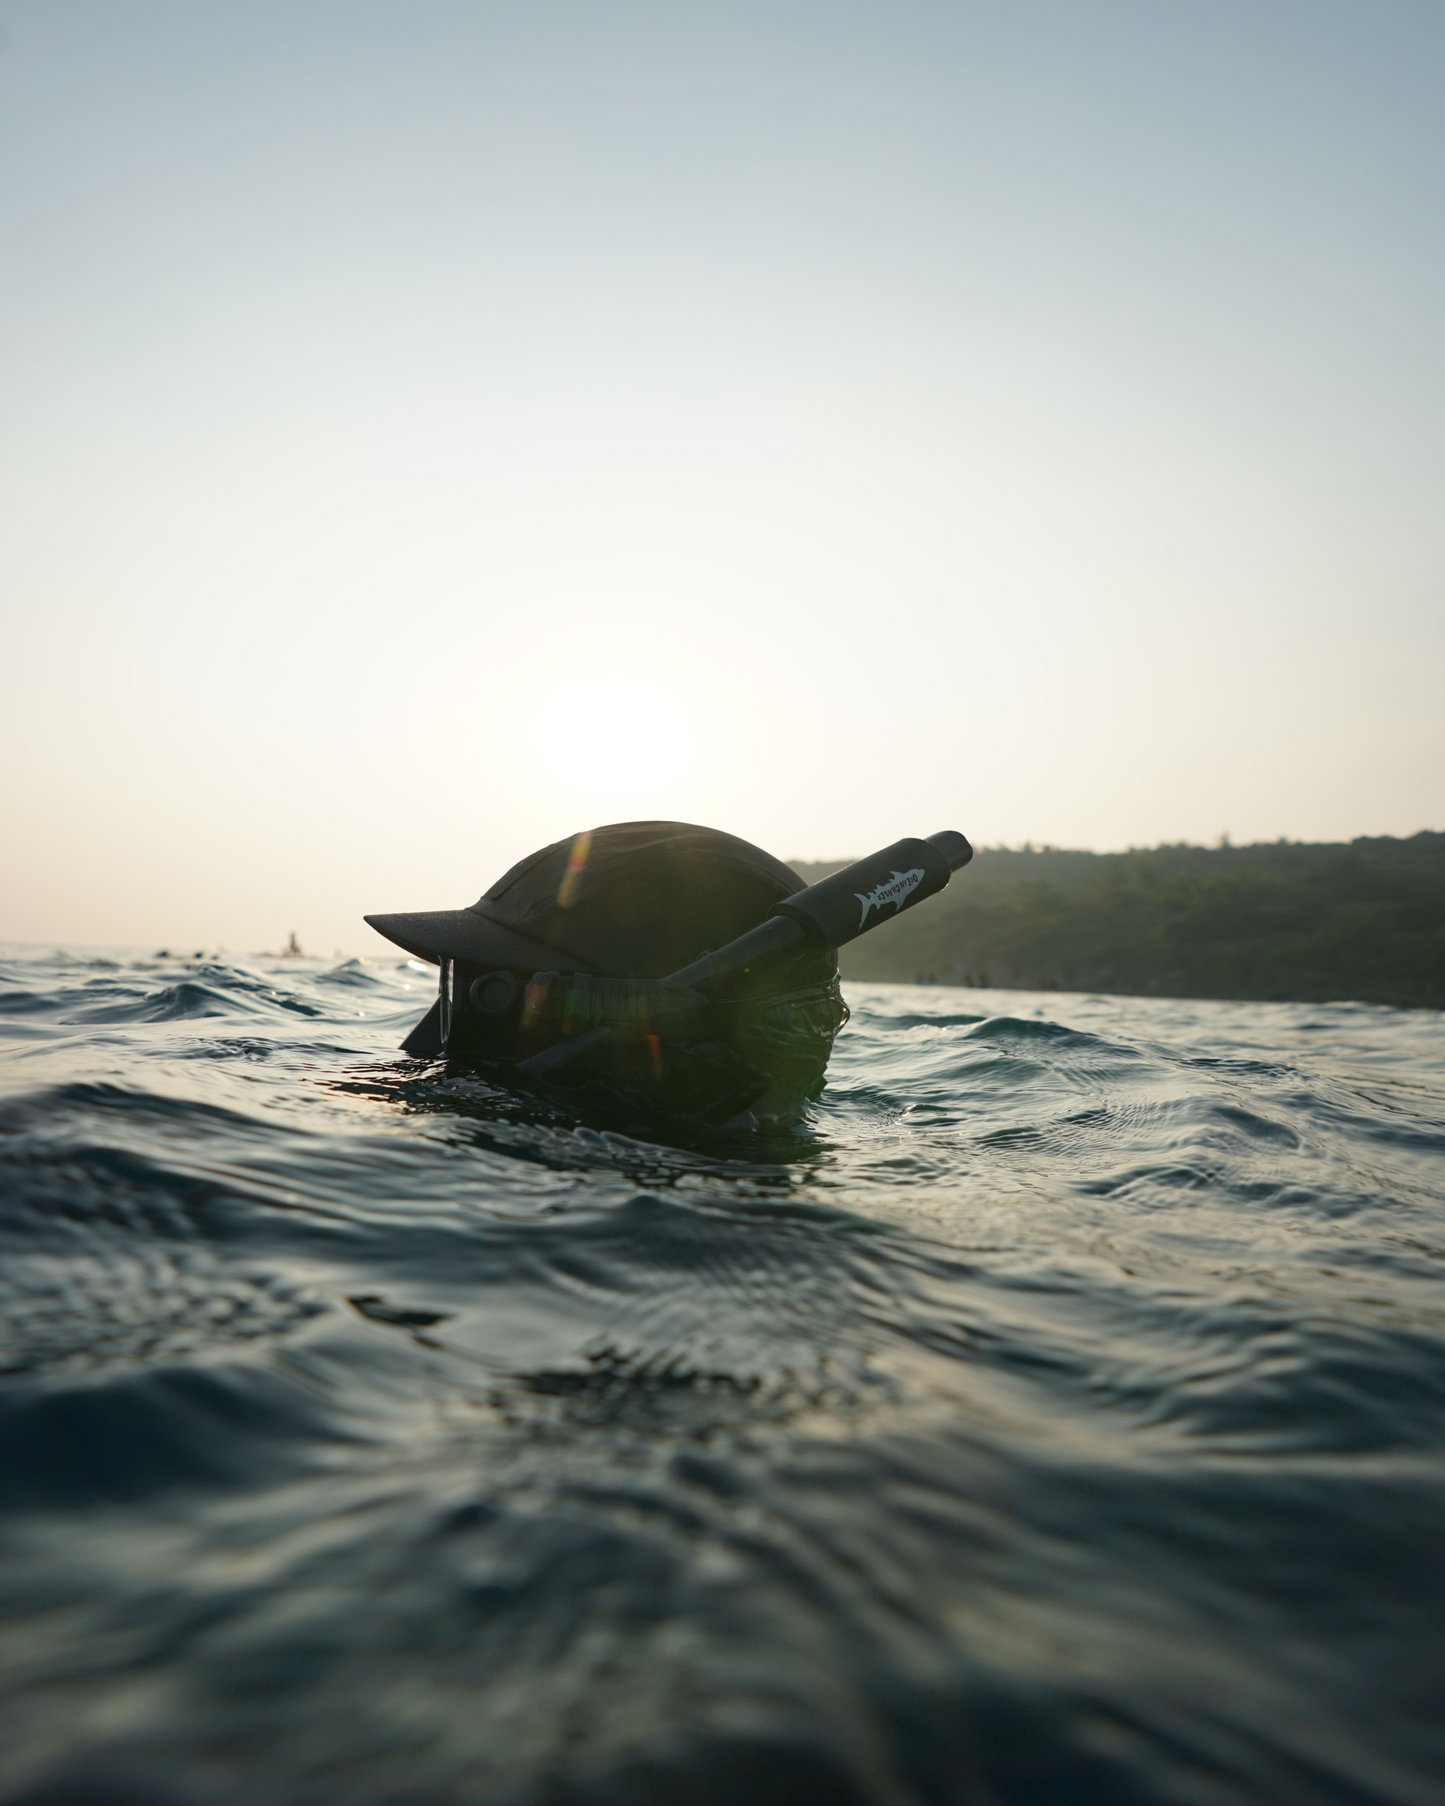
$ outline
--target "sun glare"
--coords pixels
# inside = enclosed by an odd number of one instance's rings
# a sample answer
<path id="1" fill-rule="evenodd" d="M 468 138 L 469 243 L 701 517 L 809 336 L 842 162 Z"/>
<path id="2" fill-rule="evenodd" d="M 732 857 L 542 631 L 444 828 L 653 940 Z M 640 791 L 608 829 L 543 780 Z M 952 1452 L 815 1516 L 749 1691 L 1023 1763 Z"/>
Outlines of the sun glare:
<path id="1" fill-rule="evenodd" d="M 701 761 L 702 739 L 697 720 L 685 713 L 665 682 L 600 676 L 553 690 L 527 723 L 542 771 L 560 793 L 604 817 L 620 820 L 671 799 L 674 807 L 681 805 L 695 781 Z"/>

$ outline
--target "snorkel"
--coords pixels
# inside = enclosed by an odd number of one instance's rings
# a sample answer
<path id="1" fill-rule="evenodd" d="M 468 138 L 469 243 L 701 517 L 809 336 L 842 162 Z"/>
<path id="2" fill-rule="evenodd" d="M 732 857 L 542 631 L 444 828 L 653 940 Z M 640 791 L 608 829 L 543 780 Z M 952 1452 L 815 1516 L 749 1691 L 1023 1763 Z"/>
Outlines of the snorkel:
<path id="1" fill-rule="evenodd" d="M 960 832 L 945 830 L 922 839 L 904 838 L 774 905 L 764 920 L 729 943 L 660 980 L 639 982 L 651 993 L 652 1007 L 684 1020 L 690 1010 L 696 1018 L 726 996 L 730 987 L 811 948 L 837 949 L 941 891 L 972 858 L 972 846 Z M 587 1073 L 609 1049 L 626 1023 L 604 1019 L 517 1062 L 517 1070 L 532 1080 L 563 1086 Z M 629 1005 L 638 1014 L 645 1013 L 647 997 Z"/>

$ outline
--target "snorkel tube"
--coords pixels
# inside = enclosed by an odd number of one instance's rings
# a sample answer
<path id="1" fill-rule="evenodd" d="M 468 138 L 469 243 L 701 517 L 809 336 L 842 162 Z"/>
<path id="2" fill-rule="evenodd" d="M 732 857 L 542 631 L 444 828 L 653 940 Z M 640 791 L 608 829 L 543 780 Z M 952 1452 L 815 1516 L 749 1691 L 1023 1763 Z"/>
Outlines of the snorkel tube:
<path id="1" fill-rule="evenodd" d="M 765 920 L 719 949 L 707 953 L 656 983 L 659 988 L 699 1002 L 711 1001 L 726 993 L 729 986 L 809 947 L 839 948 L 940 891 L 971 860 L 973 849 L 961 832 L 943 831 L 922 839 L 904 838 L 776 904 Z M 535 1080 L 563 1084 L 611 1041 L 616 1030 L 605 1024 L 556 1043 L 518 1063 L 517 1070 Z"/>

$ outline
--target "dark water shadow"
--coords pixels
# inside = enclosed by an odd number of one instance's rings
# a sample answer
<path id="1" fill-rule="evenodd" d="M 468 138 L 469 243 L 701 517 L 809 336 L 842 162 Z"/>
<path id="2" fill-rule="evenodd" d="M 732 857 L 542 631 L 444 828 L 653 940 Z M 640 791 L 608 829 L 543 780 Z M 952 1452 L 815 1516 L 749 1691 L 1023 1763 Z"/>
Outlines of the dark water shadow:
<path id="1" fill-rule="evenodd" d="M 613 1108 L 576 1107 L 539 1091 L 510 1086 L 491 1073 L 449 1070 L 445 1062 L 402 1060 L 349 1069 L 344 1076 L 323 1081 L 326 1089 L 339 1095 L 364 1098 L 417 1117 L 450 1117 L 463 1144 L 567 1174 L 611 1170 L 648 1187 L 665 1186 L 703 1175 L 736 1184 L 785 1192 L 830 1164 L 835 1156 L 830 1143 L 808 1122 L 784 1129 L 721 1128 Z"/>

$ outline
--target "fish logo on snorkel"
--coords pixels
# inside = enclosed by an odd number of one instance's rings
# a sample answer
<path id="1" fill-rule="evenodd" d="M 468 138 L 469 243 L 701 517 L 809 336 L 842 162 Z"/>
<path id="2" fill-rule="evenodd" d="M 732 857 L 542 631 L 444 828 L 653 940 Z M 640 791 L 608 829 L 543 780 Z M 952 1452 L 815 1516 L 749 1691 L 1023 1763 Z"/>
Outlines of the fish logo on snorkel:
<path id="1" fill-rule="evenodd" d="M 853 893 L 863 906 L 859 929 L 860 933 L 871 908 L 881 912 L 889 904 L 895 905 L 900 912 L 905 900 L 925 878 L 924 868 L 913 868 L 906 872 L 892 871 L 891 880 L 881 883 L 871 893 Z"/>

